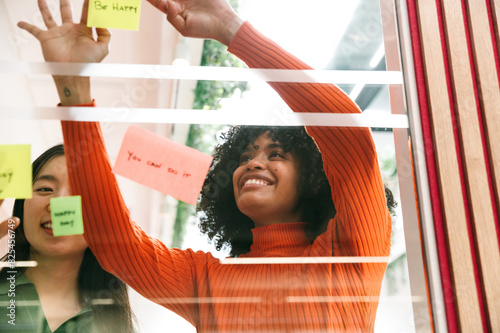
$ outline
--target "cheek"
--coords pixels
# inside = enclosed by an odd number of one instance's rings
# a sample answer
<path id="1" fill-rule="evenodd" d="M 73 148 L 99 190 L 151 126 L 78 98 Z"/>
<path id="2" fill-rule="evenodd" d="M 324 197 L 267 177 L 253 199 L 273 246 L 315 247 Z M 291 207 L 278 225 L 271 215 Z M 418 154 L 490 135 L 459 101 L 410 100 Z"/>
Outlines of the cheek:
<path id="1" fill-rule="evenodd" d="M 73 239 L 72 238 L 72 242 L 74 242 L 74 246 L 79 250 L 85 250 L 88 246 L 85 240 L 83 235 L 75 235 Z"/>
<path id="2" fill-rule="evenodd" d="M 290 194 L 292 199 L 298 200 L 300 196 L 300 185 L 299 187 L 300 179 L 300 175 L 297 169 L 289 169 L 285 170 L 281 169 L 283 177 L 284 178 L 288 179 L 287 183 L 287 185 L 288 183 L 287 190 Z M 279 168 L 277 173 L 281 172 Z"/>
<path id="3" fill-rule="evenodd" d="M 43 217 L 49 218 L 50 214 L 48 207 L 51 199 L 47 197 L 33 196 L 33 198 L 25 200 L 23 210 L 23 221 L 22 221 L 26 237 L 29 240 L 30 235 L 34 232 L 41 222 Z"/>
<path id="4" fill-rule="evenodd" d="M 236 168 L 232 176 L 232 179 L 233 189 L 235 197 L 237 196 L 238 190 L 238 185 L 239 179 L 241 176 L 243 168 L 241 167 L 237 167 L 239 168 Z"/>
<path id="5" fill-rule="evenodd" d="M 29 237 L 28 234 L 33 228 L 33 224 L 35 223 L 36 209 L 36 201 L 35 203 L 33 198 L 29 200 L 25 200 L 23 212 L 23 224 L 27 239 Z"/>

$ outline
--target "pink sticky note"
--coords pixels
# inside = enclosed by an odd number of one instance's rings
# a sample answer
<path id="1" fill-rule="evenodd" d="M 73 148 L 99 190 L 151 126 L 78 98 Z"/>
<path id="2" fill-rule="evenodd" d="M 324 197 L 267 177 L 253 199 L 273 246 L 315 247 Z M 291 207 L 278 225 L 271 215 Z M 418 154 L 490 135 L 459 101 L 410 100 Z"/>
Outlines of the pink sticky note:
<path id="1" fill-rule="evenodd" d="M 115 173 L 190 204 L 195 205 L 213 158 L 209 155 L 167 139 L 137 126 L 130 126 L 126 133 L 113 169 Z"/>

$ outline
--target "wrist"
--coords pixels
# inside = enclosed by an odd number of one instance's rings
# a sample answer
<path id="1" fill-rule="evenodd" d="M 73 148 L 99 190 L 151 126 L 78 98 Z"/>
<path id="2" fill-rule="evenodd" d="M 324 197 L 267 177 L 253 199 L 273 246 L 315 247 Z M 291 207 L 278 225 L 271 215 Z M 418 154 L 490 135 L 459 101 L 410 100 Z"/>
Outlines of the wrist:
<path id="1" fill-rule="evenodd" d="M 233 18 L 224 24 L 223 25 L 222 33 L 219 40 L 218 41 L 227 46 L 230 44 L 233 38 L 244 22 L 239 16 L 235 15 L 234 14 Z"/>
<path id="2" fill-rule="evenodd" d="M 60 106 L 70 106 L 74 105 L 87 104 L 93 101 L 91 97 L 90 88 L 90 77 L 70 76 L 53 76 L 54 81 L 56 85 L 57 90 L 60 100 Z"/>

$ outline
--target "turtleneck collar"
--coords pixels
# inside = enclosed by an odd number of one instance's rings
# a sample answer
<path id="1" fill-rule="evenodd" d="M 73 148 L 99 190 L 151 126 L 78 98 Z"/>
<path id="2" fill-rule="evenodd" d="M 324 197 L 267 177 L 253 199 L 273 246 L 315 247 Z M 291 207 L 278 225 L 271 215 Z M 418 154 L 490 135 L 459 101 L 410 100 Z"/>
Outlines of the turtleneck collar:
<path id="1" fill-rule="evenodd" d="M 252 229 L 253 238 L 253 242 L 251 246 L 250 252 L 239 257 L 285 257 L 300 256 L 311 243 L 305 233 L 305 229 L 306 223 L 299 222 L 293 223 L 275 224 Z"/>

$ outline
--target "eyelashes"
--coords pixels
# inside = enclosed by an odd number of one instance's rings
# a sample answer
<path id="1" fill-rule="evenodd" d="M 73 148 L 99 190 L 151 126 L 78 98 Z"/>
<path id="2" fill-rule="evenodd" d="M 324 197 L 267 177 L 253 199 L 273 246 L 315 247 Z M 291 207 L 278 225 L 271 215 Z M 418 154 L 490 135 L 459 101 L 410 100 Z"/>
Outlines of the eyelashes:
<path id="1" fill-rule="evenodd" d="M 269 153 L 267 157 L 270 160 L 282 159 L 286 159 L 285 154 L 283 151 L 278 150 L 274 150 Z M 244 153 L 240 156 L 239 163 L 240 165 L 244 165 L 250 161 L 255 157 L 252 153 Z"/>
<path id="2" fill-rule="evenodd" d="M 45 193 L 53 192 L 53 189 L 48 187 L 40 187 L 36 189 L 35 188 L 34 192 Z"/>

